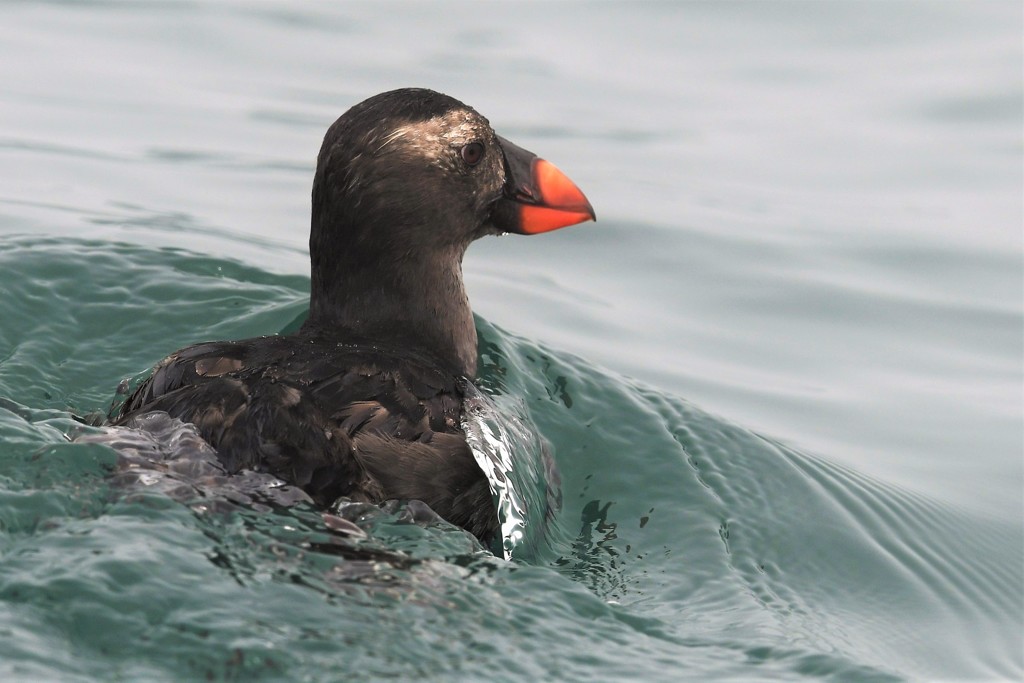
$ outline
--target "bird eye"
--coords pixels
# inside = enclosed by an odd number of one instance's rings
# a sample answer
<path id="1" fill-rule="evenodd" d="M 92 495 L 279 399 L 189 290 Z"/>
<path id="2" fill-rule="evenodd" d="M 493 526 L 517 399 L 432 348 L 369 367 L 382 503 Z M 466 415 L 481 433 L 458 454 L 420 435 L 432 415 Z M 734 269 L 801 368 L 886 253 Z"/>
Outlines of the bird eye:
<path id="1" fill-rule="evenodd" d="M 470 166 L 474 166 L 480 162 L 484 155 L 485 149 L 482 143 L 473 141 L 462 147 L 461 152 L 461 157 L 466 164 Z"/>

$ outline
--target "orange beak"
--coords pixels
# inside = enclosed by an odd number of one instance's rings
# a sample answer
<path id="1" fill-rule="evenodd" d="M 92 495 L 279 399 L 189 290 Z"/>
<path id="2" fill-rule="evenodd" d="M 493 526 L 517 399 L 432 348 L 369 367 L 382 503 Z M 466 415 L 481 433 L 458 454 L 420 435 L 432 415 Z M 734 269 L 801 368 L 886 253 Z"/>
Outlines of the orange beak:
<path id="1" fill-rule="evenodd" d="M 549 162 L 499 136 L 499 140 L 505 157 L 507 177 L 503 197 L 495 208 L 494 219 L 497 227 L 505 231 L 526 234 L 542 233 L 590 220 L 596 220 L 596 215 L 592 206 L 580 189 L 563 173 Z"/>

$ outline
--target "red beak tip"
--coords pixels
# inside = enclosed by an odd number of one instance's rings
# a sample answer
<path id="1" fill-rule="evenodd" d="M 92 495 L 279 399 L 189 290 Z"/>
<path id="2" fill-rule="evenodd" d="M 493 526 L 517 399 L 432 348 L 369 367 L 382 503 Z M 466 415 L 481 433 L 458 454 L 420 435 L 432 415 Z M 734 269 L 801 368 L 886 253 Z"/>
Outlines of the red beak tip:
<path id="1" fill-rule="evenodd" d="M 532 164 L 533 181 L 539 192 L 540 204 L 531 206 L 523 206 L 521 210 L 522 231 L 532 234 L 548 231 L 596 219 L 596 214 L 592 206 L 580 189 L 558 168 L 544 159 L 536 158 Z"/>

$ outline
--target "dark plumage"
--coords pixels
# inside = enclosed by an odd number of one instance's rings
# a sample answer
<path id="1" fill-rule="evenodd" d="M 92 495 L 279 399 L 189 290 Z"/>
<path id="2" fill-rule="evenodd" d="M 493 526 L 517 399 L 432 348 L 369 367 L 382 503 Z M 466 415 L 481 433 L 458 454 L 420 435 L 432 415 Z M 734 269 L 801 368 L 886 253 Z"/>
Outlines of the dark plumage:
<path id="1" fill-rule="evenodd" d="M 593 218 L 593 210 L 578 189 L 554 167 L 495 135 L 486 119 L 458 101 L 430 90 L 406 89 L 380 94 L 351 108 L 329 128 L 320 152 L 312 190 L 310 317 L 297 334 L 198 344 L 174 353 L 126 400 L 113 421 L 120 425 L 139 412 L 164 411 L 196 426 L 229 471 L 265 470 L 303 489 L 324 506 L 341 496 L 375 503 L 390 499 L 419 499 L 445 518 L 489 542 L 499 531 L 489 485 L 466 443 L 461 426 L 464 385 L 476 372 L 476 332 L 462 280 L 461 261 L 468 244 L 485 234 L 542 232 Z"/>

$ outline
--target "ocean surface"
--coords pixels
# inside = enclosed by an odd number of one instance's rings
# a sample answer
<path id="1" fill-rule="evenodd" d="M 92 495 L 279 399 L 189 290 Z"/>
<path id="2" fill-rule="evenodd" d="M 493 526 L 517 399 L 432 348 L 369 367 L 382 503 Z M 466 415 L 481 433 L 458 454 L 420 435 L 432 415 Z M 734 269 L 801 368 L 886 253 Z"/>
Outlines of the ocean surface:
<path id="1" fill-rule="evenodd" d="M 1019 2 L 352 3 L 260 2 L 20 2 L 0 4 L 0 679 L 7 681 L 491 680 L 496 681 L 1019 680 L 1024 676 L 1024 112 L 1024 10 Z M 471 247 L 464 266 L 480 334 L 481 391 L 523 419 L 549 444 L 561 473 L 562 505 L 546 531 L 505 559 L 406 502 L 330 515 L 306 505 L 267 505 L 228 481 L 181 490 L 123 481 L 118 453 L 75 417 L 106 413 L 123 378 L 138 378 L 168 353 L 192 342 L 278 333 L 302 317 L 307 307 L 309 190 L 323 132 L 346 108 L 372 94 L 404 85 L 436 88 L 475 106 L 500 134 L 556 163 L 589 195 L 599 221 L 541 236 L 485 239 Z"/>

